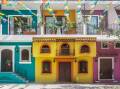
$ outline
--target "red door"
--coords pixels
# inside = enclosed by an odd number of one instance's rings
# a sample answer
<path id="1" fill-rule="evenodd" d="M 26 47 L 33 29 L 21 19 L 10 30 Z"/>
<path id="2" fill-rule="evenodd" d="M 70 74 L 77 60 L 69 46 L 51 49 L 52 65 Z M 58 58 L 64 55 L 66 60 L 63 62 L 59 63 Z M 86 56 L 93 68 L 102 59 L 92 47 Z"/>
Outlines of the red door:
<path id="1" fill-rule="evenodd" d="M 70 82 L 71 80 L 71 63 L 69 62 L 60 62 L 59 65 L 59 81 L 62 82 Z"/>

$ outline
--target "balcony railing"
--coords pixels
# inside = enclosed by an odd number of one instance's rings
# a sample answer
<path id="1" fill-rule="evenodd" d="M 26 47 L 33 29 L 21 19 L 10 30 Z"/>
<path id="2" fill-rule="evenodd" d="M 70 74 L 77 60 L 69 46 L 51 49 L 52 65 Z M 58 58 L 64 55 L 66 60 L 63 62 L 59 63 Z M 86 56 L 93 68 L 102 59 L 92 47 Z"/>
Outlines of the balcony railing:
<path id="1" fill-rule="evenodd" d="M 74 56 L 74 52 L 70 52 L 69 49 L 63 49 L 60 51 L 61 50 L 57 50 L 57 54 L 55 55 L 60 56 Z"/>

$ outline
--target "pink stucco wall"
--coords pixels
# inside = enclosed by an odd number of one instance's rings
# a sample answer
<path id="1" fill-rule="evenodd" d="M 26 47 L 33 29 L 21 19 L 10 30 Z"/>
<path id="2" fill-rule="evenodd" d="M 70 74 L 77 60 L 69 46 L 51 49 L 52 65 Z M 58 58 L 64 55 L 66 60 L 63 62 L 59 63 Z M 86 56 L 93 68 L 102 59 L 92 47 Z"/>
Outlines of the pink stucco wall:
<path id="1" fill-rule="evenodd" d="M 98 57 L 114 57 L 114 72 L 113 70 L 114 74 L 114 78 L 116 82 L 117 81 L 120 82 L 120 48 L 118 49 L 114 48 L 114 42 L 109 42 L 109 48 L 107 49 L 101 49 L 101 42 L 97 42 L 97 55 L 94 59 L 94 69 L 93 67 L 94 71 L 94 74 L 93 72 L 94 76 L 94 82 L 97 81 L 98 81 Z"/>

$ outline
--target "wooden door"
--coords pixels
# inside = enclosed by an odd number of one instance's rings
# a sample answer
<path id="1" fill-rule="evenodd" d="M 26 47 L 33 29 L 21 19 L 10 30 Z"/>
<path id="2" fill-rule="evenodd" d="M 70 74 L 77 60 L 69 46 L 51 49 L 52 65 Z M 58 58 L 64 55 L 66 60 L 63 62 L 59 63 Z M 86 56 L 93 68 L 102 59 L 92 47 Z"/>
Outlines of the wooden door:
<path id="1" fill-rule="evenodd" d="M 71 80 L 71 63 L 69 62 L 60 62 L 59 65 L 59 81 L 62 82 L 70 82 Z"/>
<path id="2" fill-rule="evenodd" d="M 12 68 L 13 70 L 12 65 L 12 51 L 8 49 L 4 49 L 6 50 L 2 50 L 1 55 L 1 72 L 12 72 Z"/>
<path id="3" fill-rule="evenodd" d="M 113 70 L 112 65 L 112 59 L 100 59 L 100 79 L 112 79 Z"/>

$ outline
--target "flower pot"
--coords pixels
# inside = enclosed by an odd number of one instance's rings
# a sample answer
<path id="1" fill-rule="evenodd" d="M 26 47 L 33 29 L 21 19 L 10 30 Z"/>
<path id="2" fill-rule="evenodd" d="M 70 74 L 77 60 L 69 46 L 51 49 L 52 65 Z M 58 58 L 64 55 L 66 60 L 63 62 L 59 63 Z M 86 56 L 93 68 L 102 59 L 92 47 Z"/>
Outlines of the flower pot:
<path id="1" fill-rule="evenodd" d="M 26 35 L 35 35 L 37 33 L 35 32 L 23 31 L 23 34 Z"/>

